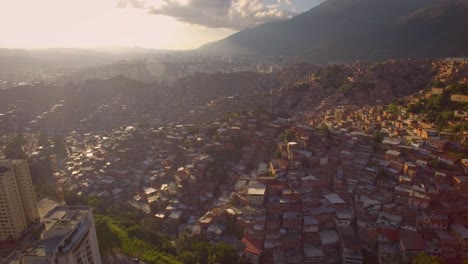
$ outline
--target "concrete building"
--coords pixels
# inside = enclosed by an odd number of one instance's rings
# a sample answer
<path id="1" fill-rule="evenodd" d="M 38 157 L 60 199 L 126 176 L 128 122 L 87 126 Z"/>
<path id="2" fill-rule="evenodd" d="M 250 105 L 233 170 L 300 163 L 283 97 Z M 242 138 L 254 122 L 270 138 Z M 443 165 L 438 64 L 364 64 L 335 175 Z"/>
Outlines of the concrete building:
<path id="1" fill-rule="evenodd" d="M 313 246 L 314 245 L 304 245 L 304 263 L 311 264 L 315 264 L 324 263 L 325 258 L 325 254 L 323 250 L 321 248 Z"/>
<path id="2" fill-rule="evenodd" d="M 263 205 L 265 197 L 265 193 L 266 189 L 264 188 L 249 188 L 248 191 L 248 199 L 251 205 L 258 206 L 259 206 Z"/>
<path id="3" fill-rule="evenodd" d="M 336 227 L 339 228 L 349 227 L 354 217 L 354 216 L 353 212 L 349 209 L 340 209 L 335 212 L 334 222 Z"/>
<path id="4" fill-rule="evenodd" d="M 20 253 L 21 263 L 28 264 L 38 263 L 45 264 L 100 264 L 101 260 L 93 217 L 92 208 L 85 206 L 57 206 L 44 217 L 45 231 L 41 240 L 33 246 L 27 248 Z"/>
<path id="5" fill-rule="evenodd" d="M 0 160 L 0 237 L 0 241 L 13 240 L 19 238 L 29 225 L 39 220 L 39 215 L 34 191 L 28 165 L 26 160 Z"/>

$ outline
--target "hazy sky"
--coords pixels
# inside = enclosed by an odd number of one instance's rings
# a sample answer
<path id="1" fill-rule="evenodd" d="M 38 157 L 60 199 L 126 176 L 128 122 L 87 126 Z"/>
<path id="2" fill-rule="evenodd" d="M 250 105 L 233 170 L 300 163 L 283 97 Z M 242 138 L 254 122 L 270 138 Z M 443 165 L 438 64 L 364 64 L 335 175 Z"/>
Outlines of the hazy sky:
<path id="1" fill-rule="evenodd" d="M 0 0 L 0 47 L 17 48 L 83 47 L 119 45 L 124 46 L 135 46 L 166 49 L 186 49 L 195 48 L 205 43 L 223 38 L 239 30 L 270 21 L 289 18 L 310 8 L 324 0 Z"/>

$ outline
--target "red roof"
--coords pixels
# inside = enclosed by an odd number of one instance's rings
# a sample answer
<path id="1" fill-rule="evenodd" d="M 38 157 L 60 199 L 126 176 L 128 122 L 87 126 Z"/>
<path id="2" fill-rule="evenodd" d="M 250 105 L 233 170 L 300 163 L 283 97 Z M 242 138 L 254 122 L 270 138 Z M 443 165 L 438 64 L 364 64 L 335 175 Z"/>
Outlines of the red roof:
<path id="1" fill-rule="evenodd" d="M 245 247 L 244 253 L 249 253 L 254 254 L 260 256 L 261 252 L 262 244 L 263 246 L 263 241 L 261 240 L 257 240 L 249 239 L 245 237 L 242 238 L 242 243 L 244 244 L 246 248 Z"/>

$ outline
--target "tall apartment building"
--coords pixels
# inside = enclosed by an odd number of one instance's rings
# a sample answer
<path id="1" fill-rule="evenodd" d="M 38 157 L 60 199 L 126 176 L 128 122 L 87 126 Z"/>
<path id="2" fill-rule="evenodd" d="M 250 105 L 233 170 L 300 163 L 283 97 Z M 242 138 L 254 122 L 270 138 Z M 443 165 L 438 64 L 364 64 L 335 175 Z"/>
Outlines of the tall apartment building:
<path id="1" fill-rule="evenodd" d="M 39 220 L 39 215 L 34 191 L 28 164 L 26 160 L 0 160 L 0 241 L 11 240 L 19 238 L 29 225 Z"/>
<path id="2" fill-rule="evenodd" d="M 33 246 L 27 248 L 18 254 L 22 264 L 35 264 L 39 263 L 44 264 L 101 264 L 101 261 L 98 244 L 93 217 L 92 208 L 85 206 L 57 206 L 44 216 L 45 231 L 41 240 Z"/>

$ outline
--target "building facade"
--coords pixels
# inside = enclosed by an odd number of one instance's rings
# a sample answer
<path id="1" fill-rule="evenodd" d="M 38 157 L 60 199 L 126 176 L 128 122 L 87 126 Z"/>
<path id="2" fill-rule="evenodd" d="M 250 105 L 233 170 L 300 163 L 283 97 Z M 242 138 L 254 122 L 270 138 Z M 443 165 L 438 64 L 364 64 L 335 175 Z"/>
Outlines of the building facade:
<path id="1" fill-rule="evenodd" d="M 93 216 L 91 207 L 83 206 L 57 206 L 44 217 L 45 228 L 46 230 L 42 239 L 35 245 L 26 249 L 21 252 L 22 263 L 27 264 L 40 263 L 49 264 L 101 264 L 101 260 Z"/>
<path id="2" fill-rule="evenodd" d="M 34 191 L 28 164 L 26 160 L 0 160 L 0 241 L 13 240 L 19 238 L 29 225 L 39 220 L 39 215 Z"/>

